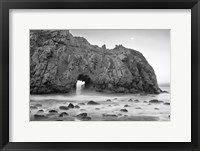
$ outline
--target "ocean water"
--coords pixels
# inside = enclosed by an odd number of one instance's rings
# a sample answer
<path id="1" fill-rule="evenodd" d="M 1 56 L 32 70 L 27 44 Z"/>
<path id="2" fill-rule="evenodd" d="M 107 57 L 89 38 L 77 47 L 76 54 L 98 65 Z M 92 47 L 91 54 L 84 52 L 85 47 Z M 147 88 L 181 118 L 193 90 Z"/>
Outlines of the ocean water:
<path id="1" fill-rule="evenodd" d="M 38 103 L 42 105 L 36 109 L 30 109 L 30 121 L 53 121 L 57 120 L 70 121 L 81 121 L 75 117 L 82 112 L 86 113 L 90 116 L 92 121 L 170 121 L 170 105 L 163 104 L 166 103 L 170 103 L 170 87 L 159 87 L 163 90 L 167 91 L 169 93 L 153 94 L 103 94 L 99 92 L 89 92 L 81 91 L 81 86 L 85 84 L 82 82 L 78 82 L 77 87 L 76 93 L 72 94 L 59 94 L 37 95 L 30 95 L 30 106 L 33 106 Z M 61 118 L 57 115 L 64 111 L 59 110 L 59 106 L 66 106 L 71 103 L 80 107 L 79 109 L 74 109 L 65 111 L 70 115 L 64 118 Z M 38 110 L 43 110 L 44 112 L 45 118 L 35 118 L 34 115 L 38 113 Z M 57 110 L 58 114 L 49 116 L 48 111 L 53 109 L 53 110 Z M 156 99 L 164 102 L 165 103 L 150 103 L 148 102 L 153 99 Z M 87 105 L 87 101 L 94 101 L 99 103 L 99 105 Z M 106 114 L 111 114 L 117 116 L 103 116 Z M 138 102 L 133 102 L 135 101 L 129 102 L 130 99 L 134 100 L 138 100 Z M 127 112 L 122 112 L 121 109 L 127 109 Z M 85 105 L 78 105 L 80 103 L 84 103 Z M 111 102 L 106 101 L 110 98 Z M 130 107 L 125 107 L 126 104 Z"/>

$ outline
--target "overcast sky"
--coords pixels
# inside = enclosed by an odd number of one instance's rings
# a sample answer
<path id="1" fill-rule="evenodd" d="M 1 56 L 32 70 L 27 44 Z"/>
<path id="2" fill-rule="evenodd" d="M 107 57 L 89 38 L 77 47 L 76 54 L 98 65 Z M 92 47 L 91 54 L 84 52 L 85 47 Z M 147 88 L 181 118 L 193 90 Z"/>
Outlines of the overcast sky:
<path id="1" fill-rule="evenodd" d="M 80 30 L 82 29 L 79 29 L 75 30 L 70 30 L 71 34 L 75 36 L 80 36 L 86 38 L 90 44 L 97 45 L 101 47 L 104 43 L 105 44 L 107 48 L 111 49 L 115 47 L 115 45 L 121 44 L 126 47 L 134 49 L 141 52 L 147 60 L 152 67 L 153 67 L 156 74 L 159 85 L 168 84 L 170 83 L 170 30 L 166 29 L 158 29 L 154 30 L 150 29 L 138 30 L 102 30 L 86 29 Z"/>

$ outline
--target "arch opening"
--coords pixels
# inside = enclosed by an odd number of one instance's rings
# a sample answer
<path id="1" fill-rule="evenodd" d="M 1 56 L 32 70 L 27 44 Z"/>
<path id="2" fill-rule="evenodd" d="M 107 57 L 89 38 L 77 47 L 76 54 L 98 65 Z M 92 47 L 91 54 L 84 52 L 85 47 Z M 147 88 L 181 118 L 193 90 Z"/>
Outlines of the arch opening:
<path id="1" fill-rule="evenodd" d="M 89 76 L 81 74 L 78 76 L 78 77 L 76 85 L 76 93 L 77 95 L 81 94 L 82 90 L 84 89 L 88 89 L 89 88 L 91 84 L 91 80 Z"/>

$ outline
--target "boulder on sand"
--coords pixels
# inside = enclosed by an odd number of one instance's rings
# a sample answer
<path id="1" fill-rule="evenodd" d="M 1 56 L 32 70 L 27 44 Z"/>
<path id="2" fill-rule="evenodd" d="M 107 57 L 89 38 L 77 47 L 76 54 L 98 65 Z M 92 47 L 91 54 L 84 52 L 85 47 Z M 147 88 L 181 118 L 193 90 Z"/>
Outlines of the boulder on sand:
<path id="1" fill-rule="evenodd" d="M 133 101 L 135 102 L 133 103 L 137 103 L 141 102 L 137 99 Z"/>
<path id="2" fill-rule="evenodd" d="M 164 105 L 170 105 L 170 103 L 166 102 L 165 101 Z"/>
<path id="3" fill-rule="evenodd" d="M 163 101 L 160 101 L 156 99 L 152 99 L 154 100 L 150 100 L 149 103 L 155 103 L 155 104 L 159 103 L 163 103 Z"/>
<path id="4" fill-rule="evenodd" d="M 37 114 L 41 114 L 44 113 L 44 110 L 38 110 Z"/>
<path id="5" fill-rule="evenodd" d="M 49 110 L 49 113 L 54 114 L 59 113 L 55 110 Z"/>
<path id="6" fill-rule="evenodd" d="M 68 106 L 68 108 L 74 108 L 74 106 L 71 102 Z"/>
<path id="7" fill-rule="evenodd" d="M 90 101 L 86 104 L 91 105 L 98 105 L 100 104 L 94 101 Z"/>
<path id="8" fill-rule="evenodd" d="M 68 116 L 69 114 L 65 112 L 63 112 L 58 116 L 61 117 Z"/>
<path id="9" fill-rule="evenodd" d="M 35 106 L 30 106 L 30 109 L 39 109 Z"/>
<path id="10" fill-rule="evenodd" d="M 124 112 L 128 112 L 128 110 L 126 109 L 121 109 L 120 111 Z"/>
<path id="11" fill-rule="evenodd" d="M 82 114 L 78 114 L 76 117 L 81 120 L 87 120 L 85 121 L 91 120 L 91 117 L 87 116 L 87 113 L 80 113 Z"/>
<path id="12" fill-rule="evenodd" d="M 70 109 L 66 106 L 60 106 L 59 109 L 62 110 L 68 110 Z"/>
<path id="13" fill-rule="evenodd" d="M 40 114 L 36 114 L 35 113 L 34 118 L 44 118 L 46 116 L 41 114 Z"/>
<path id="14" fill-rule="evenodd" d="M 126 104 L 126 105 L 123 106 L 125 107 L 131 107 L 131 106 Z"/>
<path id="15" fill-rule="evenodd" d="M 81 107 L 77 105 L 75 105 L 75 109 L 76 107 L 77 109 Z"/>

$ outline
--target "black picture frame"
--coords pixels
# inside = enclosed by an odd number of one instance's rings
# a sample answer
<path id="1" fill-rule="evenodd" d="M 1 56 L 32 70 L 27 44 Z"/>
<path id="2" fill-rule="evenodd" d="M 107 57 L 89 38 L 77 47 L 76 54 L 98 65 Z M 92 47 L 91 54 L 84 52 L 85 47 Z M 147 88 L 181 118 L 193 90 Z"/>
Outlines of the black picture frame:
<path id="1" fill-rule="evenodd" d="M 136 150 L 144 151 L 148 150 L 175 151 L 200 151 L 200 111 L 200 107 L 199 98 L 200 94 L 198 91 L 200 84 L 200 60 L 200 55 L 199 51 L 200 47 L 200 4 L 199 0 L 94 0 L 26 0 L 0 0 L 0 70 L 0 149 L 4 151 L 13 150 L 11 151 L 40 150 L 42 151 L 47 150 L 72 150 L 76 151 L 81 150 Z M 191 96 L 192 104 L 191 109 L 192 113 L 191 132 L 191 142 L 139 142 L 135 143 L 125 142 L 92 142 L 85 143 L 81 142 L 65 142 L 67 143 L 57 142 L 50 143 L 44 142 L 9 142 L 9 9 L 191 9 L 191 58 L 191 70 L 192 68 L 191 77 L 191 88 L 192 98 Z"/>

